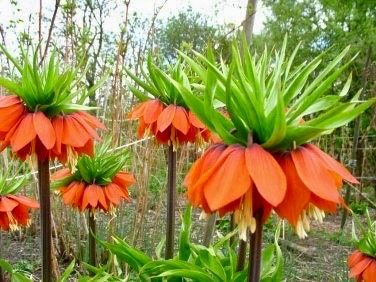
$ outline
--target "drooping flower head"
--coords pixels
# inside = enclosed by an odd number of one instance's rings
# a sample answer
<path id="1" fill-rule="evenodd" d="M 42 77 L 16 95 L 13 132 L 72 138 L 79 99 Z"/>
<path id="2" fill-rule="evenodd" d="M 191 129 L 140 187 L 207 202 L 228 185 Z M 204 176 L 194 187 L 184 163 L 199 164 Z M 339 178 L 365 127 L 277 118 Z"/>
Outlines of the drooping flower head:
<path id="1" fill-rule="evenodd" d="M 128 156 L 124 150 L 116 152 L 110 150 L 108 141 L 102 145 L 97 147 L 94 156 L 83 155 L 79 157 L 74 173 L 66 168 L 58 171 L 51 177 L 55 181 L 52 186 L 58 188 L 65 204 L 69 205 L 82 211 L 87 210 L 95 211 L 100 210 L 106 212 L 110 211 L 124 200 L 130 201 L 128 188 L 136 182 L 132 174 L 127 173 L 122 170 L 128 160 Z"/>
<path id="2" fill-rule="evenodd" d="M 367 210 L 367 228 L 362 229 L 362 237 L 358 238 L 356 235 L 355 228 L 353 231 L 353 239 L 355 243 L 356 249 L 354 252 L 349 255 L 347 262 L 348 266 L 350 270 L 349 277 L 354 278 L 358 281 L 371 282 L 376 282 L 376 221 L 372 221 Z"/>
<path id="3" fill-rule="evenodd" d="M 1 46 L 2 50 L 20 73 L 20 77 L 16 77 L 11 80 L 3 77 L 0 78 L 0 85 L 9 91 L 9 95 L 0 98 L 0 152 L 10 145 L 12 152 L 24 161 L 28 156 L 35 156 L 40 160 L 57 158 L 64 163 L 82 153 L 91 154 L 93 150 L 93 140 L 99 140 L 96 128 L 106 128 L 97 119 L 84 111 L 92 108 L 82 105 L 85 100 L 101 83 L 88 90 L 78 88 L 78 69 L 69 68 L 62 71 L 60 67 L 60 63 L 56 58 L 56 54 L 52 54 L 48 62 L 39 67 L 37 50 L 30 63 L 29 56 L 22 51 L 22 66 Z"/>
<path id="4" fill-rule="evenodd" d="M 138 133 L 138 137 L 141 138 L 146 135 L 154 136 L 156 140 L 159 144 L 171 144 L 175 147 L 181 144 L 208 141 L 211 137 L 210 133 L 205 126 L 188 108 L 181 95 L 168 79 L 166 78 L 167 74 L 151 62 L 151 56 L 149 56 L 147 65 L 148 75 L 143 73 L 146 81 L 143 81 L 127 70 L 127 73 L 147 94 L 142 93 L 141 91 L 130 85 L 131 90 L 142 102 L 136 105 L 129 114 L 129 119 L 139 119 Z M 170 76 L 184 84 L 189 84 L 188 80 L 182 80 L 183 65 L 179 62 L 168 71 Z"/>
<path id="5" fill-rule="evenodd" d="M 356 179 L 338 162 L 309 142 L 322 135 L 331 133 L 334 129 L 346 124 L 375 103 L 375 99 L 364 101 L 358 101 L 359 93 L 351 99 L 344 100 L 351 83 L 351 74 L 342 89 L 337 89 L 339 84 L 332 88 L 333 84 L 348 66 L 352 60 L 335 69 L 347 53 L 348 47 L 317 74 L 313 80 L 309 80 L 320 64 L 322 55 L 294 69 L 293 64 L 294 54 L 290 59 L 285 56 L 286 39 L 281 50 L 272 58 L 266 51 L 257 59 L 251 55 L 247 45 L 243 39 L 242 57 L 238 48 L 238 43 L 233 44 L 231 65 L 227 66 L 222 60 L 218 67 L 210 48 L 206 56 L 195 52 L 196 57 L 195 61 L 184 54 L 180 54 L 201 79 L 204 85 L 203 95 L 199 96 L 185 84 L 170 77 L 171 83 L 179 90 L 190 109 L 208 128 L 222 139 L 224 144 L 212 146 L 192 167 L 187 176 L 185 184 L 188 189 L 188 198 L 194 205 L 202 208 L 207 212 L 233 212 L 243 234 L 246 226 L 254 230 L 255 213 L 263 213 L 264 221 L 272 208 L 293 225 L 299 236 L 304 237 L 309 229 L 309 219 L 322 220 L 324 211 L 335 212 L 337 204 L 342 204 L 343 200 L 338 190 L 342 185 L 342 179 L 357 184 Z M 218 102 L 225 105 L 230 118 L 225 117 L 215 109 Z M 189 78 L 183 71 L 181 80 L 185 81 Z M 331 89 L 335 89 L 331 95 L 324 95 Z"/>
<path id="6" fill-rule="evenodd" d="M 17 193 L 23 186 L 27 185 L 27 181 L 26 177 L 22 176 L 11 178 L 8 173 L 0 174 L 0 229 L 5 231 L 10 230 L 15 230 L 22 226 L 28 226 L 30 222 L 29 215 L 30 209 L 34 209 L 39 208 L 39 203 L 36 201 L 25 196 L 17 195 Z"/>

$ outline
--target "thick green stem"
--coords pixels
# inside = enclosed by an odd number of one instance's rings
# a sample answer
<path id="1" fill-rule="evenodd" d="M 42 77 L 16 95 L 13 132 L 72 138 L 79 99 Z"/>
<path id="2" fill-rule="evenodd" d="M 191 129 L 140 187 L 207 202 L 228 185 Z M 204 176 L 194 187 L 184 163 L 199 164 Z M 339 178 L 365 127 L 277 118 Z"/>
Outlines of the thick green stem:
<path id="1" fill-rule="evenodd" d="M 174 249 L 175 227 L 175 217 L 176 195 L 176 153 L 174 150 L 172 144 L 168 148 L 168 176 L 167 199 L 167 203 L 166 236 L 166 240 L 165 259 L 172 259 L 174 254 Z"/>
<path id="2" fill-rule="evenodd" d="M 262 216 L 262 210 L 260 210 L 256 213 L 255 217 L 256 221 L 256 229 L 255 233 L 250 233 L 250 243 L 249 264 L 249 268 L 248 281 L 251 282 L 259 282 L 260 280 L 261 253 L 262 243 L 262 231 L 263 225 L 261 220 Z"/>
<path id="3" fill-rule="evenodd" d="M 50 183 L 49 164 L 49 160 L 47 159 L 42 161 L 38 159 L 38 170 L 39 192 L 40 210 L 41 232 L 42 263 L 42 282 L 48 282 L 52 281 L 52 254 L 51 249 L 52 245 L 51 230 L 51 218 L 50 195 Z"/>
<path id="4" fill-rule="evenodd" d="M 237 271 L 242 271 L 244 268 L 246 257 L 247 241 L 240 239 L 239 244 L 238 254 L 237 267 Z"/>
<path id="5" fill-rule="evenodd" d="M 96 244 L 95 237 L 94 237 L 96 234 L 96 224 L 93 212 L 89 210 L 88 212 L 88 216 L 89 236 L 89 264 L 96 266 Z"/>

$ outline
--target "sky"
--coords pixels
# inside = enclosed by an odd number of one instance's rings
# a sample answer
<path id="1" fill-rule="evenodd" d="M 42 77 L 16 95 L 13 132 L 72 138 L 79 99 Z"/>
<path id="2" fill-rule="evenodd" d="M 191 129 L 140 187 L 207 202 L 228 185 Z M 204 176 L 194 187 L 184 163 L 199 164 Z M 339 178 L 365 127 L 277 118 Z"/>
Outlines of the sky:
<path id="1" fill-rule="evenodd" d="M 233 24 L 238 27 L 245 17 L 245 10 L 247 0 L 233 0 L 229 1 L 219 0 L 167 0 L 166 4 L 160 12 L 158 19 L 164 19 L 185 10 L 190 6 L 195 11 L 207 16 L 212 19 L 213 23 L 220 24 Z M 22 21 L 17 23 L 16 28 L 17 32 L 21 32 L 30 29 L 31 32 L 36 32 L 38 29 L 38 24 L 37 17 L 39 9 L 39 0 L 14 0 L 18 2 L 17 8 L 11 4 L 11 0 L 0 0 L 0 11 L 1 25 L 4 27 L 8 26 L 11 20 L 17 18 L 22 19 Z M 152 17 L 155 9 L 162 4 L 165 0 L 130 0 L 130 13 L 136 12 L 145 17 Z M 105 24 L 105 31 L 117 32 L 124 16 L 121 7 L 124 7 L 123 0 L 113 0 L 118 3 L 119 8 L 111 12 L 111 16 L 106 19 Z M 254 32 L 259 34 L 262 29 L 267 13 L 266 9 L 261 4 L 259 0 L 255 18 Z M 51 18 L 55 0 L 43 0 L 44 17 Z M 7 41 L 15 41 L 16 35 L 9 31 L 5 30 Z M 33 19 L 29 21 L 29 15 L 33 15 Z M 215 18 L 215 11 L 217 11 L 217 15 Z M 43 31 L 46 35 L 47 30 Z M 66 1 L 62 0 L 63 4 Z"/>

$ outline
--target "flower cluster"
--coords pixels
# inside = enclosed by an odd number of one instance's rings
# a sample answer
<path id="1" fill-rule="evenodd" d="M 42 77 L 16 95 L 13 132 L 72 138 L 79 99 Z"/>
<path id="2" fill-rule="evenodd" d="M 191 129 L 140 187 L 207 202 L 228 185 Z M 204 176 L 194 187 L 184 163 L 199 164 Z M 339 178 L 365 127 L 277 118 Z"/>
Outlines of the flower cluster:
<path id="1" fill-rule="evenodd" d="M 98 128 L 105 129 L 104 125 L 99 122 L 96 118 L 82 111 L 77 112 L 65 115 L 59 115 L 49 119 L 42 111 L 30 112 L 20 99 L 14 95 L 8 96 L 0 97 L 0 116 L 2 116 L 0 123 L 0 152 L 10 145 L 13 151 L 20 159 L 25 160 L 27 156 L 36 154 L 41 161 L 47 158 L 58 158 L 61 162 L 66 163 L 69 156 L 73 154 L 80 154 L 82 153 L 91 154 L 93 150 L 93 140 L 101 140 L 95 130 Z"/>
<path id="2" fill-rule="evenodd" d="M 222 144 L 213 145 L 194 163 L 185 180 L 188 198 L 193 205 L 200 207 L 207 213 L 219 212 L 220 216 L 231 211 L 239 228 L 241 236 L 245 238 L 247 229 L 255 232 L 257 216 L 264 222 L 273 209 L 280 217 L 287 219 L 300 237 L 306 237 L 309 230 L 311 218 L 321 222 L 326 212 L 335 212 L 337 206 L 345 204 L 339 192 L 344 180 L 355 184 L 359 183 L 345 167 L 310 142 L 315 138 L 328 133 L 352 120 L 373 104 L 376 100 L 358 101 L 358 95 L 349 101 L 341 99 L 350 89 L 351 75 L 337 96 L 324 94 L 349 64 L 349 62 L 338 70 L 333 70 L 347 53 L 348 47 L 318 74 L 318 78 L 309 83 L 308 78 L 322 61 L 319 56 L 296 72 L 289 70 L 294 58 L 287 58 L 285 54 L 286 39 L 281 49 L 273 58 L 265 51 L 257 61 L 251 54 L 244 39 L 241 53 L 237 43 L 233 43 L 231 69 L 223 64 L 217 64 L 210 48 L 205 56 L 196 52 L 197 62 L 180 52 L 180 54 L 202 81 L 201 89 L 204 95 L 198 95 L 186 82 L 189 76 L 182 71 L 180 81 L 170 76 L 169 81 L 176 87 L 189 107 L 206 126 L 223 140 Z M 227 117 L 218 111 L 218 104 L 226 105 Z"/>
<path id="3" fill-rule="evenodd" d="M 130 200 L 128 189 L 135 181 L 134 176 L 121 170 L 127 161 L 127 154 L 122 151 L 109 153 L 109 142 L 97 147 L 95 154 L 91 156 L 84 155 L 79 158 L 73 173 L 67 168 L 55 172 L 51 177 L 54 182 L 52 186 L 58 188 L 65 204 L 69 205 L 82 211 L 87 210 L 95 211 L 100 210 L 108 212 L 125 200 Z"/>
<path id="4" fill-rule="evenodd" d="M 182 78 L 183 66 L 180 62 L 168 70 L 168 74 L 163 71 L 154 64 L 149 55 L 147 67 L 148 66 L 149 77 L 145 74 L 145 81 L 140 79 L 129 71 L 126 72 L 135 82 L 139 86 L 146 92 L 144 93 L 129 84 L 131 91 L 142 101 L 133 108 L 128 117 L 133 120 L 139 119 L 138 133 L 138 137 L 141 138 L 145 135 L 154 136 L 159 144 L 167 144 L 171 145 L 175 148 L 181 144 L 192 143 L 200 143 L 211 141 L 217 137 L 212 135 L 203 123 L 189 109 L 184 101 L 180 92 L 176 90 L 173 84 L 169 80 L 169 76 L 178 80 Z"/>
<path id="5" fill-rule="evenodd" d="M 138 136 L 140 139 L 146 135 L 150 135 L 154 136 L 159 144 L 171 144 L 175 147 L 180 144 L 201 142 L 203 141 L 208 142 L 210 138 L 210 133 L 206 128 L 203 123 L 199 121 L 193 113 L 183 107 L 172 104 L 166 106 L 158 99 L 153 99 L 139 103 L 129 114 L 130 119 L 139 119 Z"/>
<path id="6" fill-rule="evenodd" d="M 21 74 L 21 79 L 16 78 L 12 80 L 1 77 L 0 84 L 11 94 L 0 98 L 0 152 L 10 145 L 14 154 L 24 161 L 29 156 L 37 156 L 39 160 L 58 158 L 61 162 L 65 163 L 71 159 L 75 159 L 80 153 L 93 154 L 93 140 L 101 140 L 96 132 L 97 128 L 106 129 L 95 117 L 83 112 L 91 108 L 81 104 L 91 92 L 84 89 L 75 89 L 76 85 L 74 81 L 78 70 L 69 69 L 59 72 L 60 64 L 55 59 L 55 55 L 51 55 L 49 63 L 39 68 L 35 63 L 38 57 L 34 54 L 33 63 L 30 63 L 27 54 L 22 54 L 24 65 L 18 65 L 16 60 L 4 49 L 2 49 Z M 73 100 L 77 100 L 79 104 L 74 104 Z"/>
<path id="7" fill-rule="evenodd" d="M 338 190 L 342 185 L 342 179 L 354 183 L 359 183 L 343 166 L 311 143 L 282 154 L 272 154 L 255 143 L 248 146 L 216 144 L 211 146 L 194 164 L 185 179 L 185 185 L 188 189 L 187 194 L 189 201 L 194 205 L 201 208 L 207 213 L 219 212 L 220 216 L 230 212 L 234 212 L 235 220 L 239 227 L 241 235 L 245 238 L 248 226 L 253 233 L 256 227 L 254 215 L 260 210 L 263 214 L 262 218 L 263 222 L 267 219 L 272 209 L 280 216 L 288 220 L 294 227 L 297 233 L 301 238 L 307 236 L 306 231 L 309 231 L 309 223 L 311 218 L 321 222 L 326 212 L 335 212 L 337 204 L 342 204 L 343 200 Z"/>
<path id="8" fill-rule="evenodd" d="M 0 174 L 0 229 L 5 230 L 15 230 L 22 226 L 26 226 L 30 223 L 29 214 L 30 209 L 34 209 L 39 208 L 39 203 L 36 201 L 27 197 L 19 195 L 16 195 L 17 191 L 23 187 L 27 184 L 26 178 L 22 176 L 17 179 L 7 178 L 9 177 L 8 173 Z"/>

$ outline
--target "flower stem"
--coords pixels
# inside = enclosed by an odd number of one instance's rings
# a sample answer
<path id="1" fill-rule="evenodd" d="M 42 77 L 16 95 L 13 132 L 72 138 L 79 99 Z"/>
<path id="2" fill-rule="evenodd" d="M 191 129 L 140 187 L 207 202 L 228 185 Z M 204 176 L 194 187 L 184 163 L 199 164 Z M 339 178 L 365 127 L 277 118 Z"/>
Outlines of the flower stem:
<path id="1" fill-rule="evenodd" d="M 44 160 L 38 160 L 38 170 L 39 192 L 40 210 L 41 232 L 42 261 L 42 282 L 48 282 L 52 281 L 52 263 L 51 248 L 52 244 L 51 231 L 51 218 L 50 195 L 50 183 L 49 164 L 49 160 L 48 159 Z"/>
<path id="2" fill-rule="evenodd" d="M 203 244 L 204 246 L 209 247 L 209 246 L 211 243 L 214 231 L 215 231 L 216 220 L 217 216 L 216 213 L 214 213 L 210 215 L 206 223 L 204 235 Z"/>
<path id="3" fill-rule="evenodd" d="M 247 241 L 240 239 L 239 244 L 238 254 L 237 267 L 237 271 L 242 271 L 244 268 L 246 257 Z"/>
<path id="4" fill-rule="evenodd" d="M 89 264 L 93 266 L 96 266 L 96 246 L 95 237 L 94 237 L 96 234 L 96 224 L 93 212 L 89 210 L 88 212 L 88 216 L 89 236 Z"/>
<path id="5" fill-rule="evenodd" d="M 173 149 L 172 144 L 168 148 L 168 178 L 167 201 L 167 211 L 166 234 L 166 240 L 165 259 L 169 259 L 173 258 L 174 253 L 175 221 L 176 192 L 176 153 Z"/>
<path id="6" fill-rule="evenodd" d="M 251 282 L 259 282 L 260 280 L 260 271 L 261 259 L 262 237 L 262 230 L 263 226 L 262 221 L 261 222 L 263 212 L 261 208 L 255 215 L 256 223 L 256 229 L 255 233 L 250 233 L 250 243 L 249 264 L 249 268 L 248 281 Z"/>

